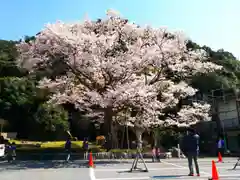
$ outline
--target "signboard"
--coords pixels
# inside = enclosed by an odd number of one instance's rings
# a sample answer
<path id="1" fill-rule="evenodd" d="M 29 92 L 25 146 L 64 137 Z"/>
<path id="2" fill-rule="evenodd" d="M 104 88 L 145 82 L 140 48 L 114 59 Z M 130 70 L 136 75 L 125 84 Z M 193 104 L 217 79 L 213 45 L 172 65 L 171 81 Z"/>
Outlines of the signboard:
<path id="1" fill-rule="evenodd" d="M 3 157 L 5 154 L 5 145 L 4 144 L 0 144 L 0 157 Z"/>

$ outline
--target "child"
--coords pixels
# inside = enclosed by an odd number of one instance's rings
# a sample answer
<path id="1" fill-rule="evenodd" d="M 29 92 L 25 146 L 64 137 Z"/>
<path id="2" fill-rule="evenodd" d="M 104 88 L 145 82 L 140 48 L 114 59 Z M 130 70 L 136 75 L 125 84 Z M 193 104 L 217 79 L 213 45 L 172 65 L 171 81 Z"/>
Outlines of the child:
<path id="1" fill-rule="evenodd" d="M 153 163 L 156 159 L 158 162 L 162 162 L 160 160 L 160 148 L 159 148 L 155 146 L 153 146 L 152 149 L 152 161 Z"/>
<path id="2" fill-rule="evenodd" d="M 88 139 L 86 138 L 84 138 L 83 146 L 84 152 L 84 159 L 87 159 L 88 157 Z"/>
<path id="3" fill-rule="evenodd" d="M 16 144 L 13 142 L 11 146 L 12 150 L 12 160 L 15 161 L 16 159 Z"/>
<path id="4" fill-rule="evenodd" d="M 65 144 L 65 150 L 67 154 L 66 161 L 66 162 L 70 162 L 69 161 L 71 154 L 71 148 L 72 142 L 71 144 L 71 139 L 72 138 L 68 137 Z"/>
<path id="5" fill-rule="evenodd" d="M 158 162 L 161 162 L 160 157 L 160 148 L 157 148 L 156 146 L 156 158 Z"/>
<path id="6" fill-rule="evenodd" d="M 8 162 L 11 162 L 15 160 L 16 158 L 16 146 L 14 142 L 12 144 L 8 142 L 7 143 L 6 149 L 7 153 L 7 158 Z"/>

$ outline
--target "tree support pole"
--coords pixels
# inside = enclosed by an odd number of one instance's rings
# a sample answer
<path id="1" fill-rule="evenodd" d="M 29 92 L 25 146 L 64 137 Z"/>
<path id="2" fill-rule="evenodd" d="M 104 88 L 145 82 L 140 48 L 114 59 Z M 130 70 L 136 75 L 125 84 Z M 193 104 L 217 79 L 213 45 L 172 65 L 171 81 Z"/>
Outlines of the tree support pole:
<path id="1" fill-rule="evenodd" d="M 136 150 L 138 151 L 134 160 L 132 164 L 132 166 L 129 172 L 137 171 L 144 172 L 149 172 L 146 164 L 143 158 L 143 156 L 140 150 L 141 149 Z M 141 160 L 144 165 L 144 167 L 145 169 L 138 168 L 137 166 L 139 159 Z"/>
<path id="2" fill-rule="evenodd" d="M 137 153 L 135 158 L 132 164 L 132 166 L 130 170 L 128 171 L 131 172 L 136 171 L 145 172 L 149 172 L 146 164 L 143 158 L 142 151 L 141 153 L 142 145 L 142 135 L 143 131 L 140 129 L 136 129 L 136 134 L 138 142 L 137 145 Z M 141 160 L 144 165 L 145 169 L 138 168 L 137 165 L 139 161 L 139 159 Z"/>
<path id="3" fill-rule="evenodd" d="M 240 157 L 239 157 L 235 165 L 234 164 L 233 170 L 235 170 L 237 166 L 239 166 Z"/>

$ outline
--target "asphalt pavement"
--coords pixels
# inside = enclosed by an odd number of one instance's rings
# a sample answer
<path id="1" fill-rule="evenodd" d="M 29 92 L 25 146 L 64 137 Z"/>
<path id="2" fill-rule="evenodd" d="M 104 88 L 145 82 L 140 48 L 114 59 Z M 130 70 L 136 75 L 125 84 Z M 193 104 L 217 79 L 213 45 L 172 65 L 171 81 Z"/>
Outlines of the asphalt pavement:
<path id="1" fill-rule="evenodd" d="M 127 172 L 130 170 L 133 160 L 101 160 L 95 161 L 94 175 L 96 180 L 138 180 L 159 179 L 172 180 L 170 179 L 194 180 L 198 180 L 209 179 L 211 176 L 211 165 L 213 158 L 199 158 L 199 164 L 201 173 L 201 177 L 188 177 L 188 167 L 186 159 L 166 159 L 159 163 L 152 163 L 150 159 L 146 159 L 147 165 L 149 172 L 142 172 L 138 171 L 134 172 Z M 54 179 L 59 180 L 92 180 L 89 175 L 89 169 L 86 161 L 78 161 L 80 160 L 67 163 L 63 161 L 17 161 L 14 163 L 0 162 L 0 180 L 50 180 Z M 240 179 L 240 166 L 233 170 L 232 169 L 238 158 L 224 158 L 224 163 L 216 163 L 219 175 L 221 180 L 227 179 L 235 180 Z M 138 165 L 139 169 L 144 167 L 142 163 L 139 163 Z"/>

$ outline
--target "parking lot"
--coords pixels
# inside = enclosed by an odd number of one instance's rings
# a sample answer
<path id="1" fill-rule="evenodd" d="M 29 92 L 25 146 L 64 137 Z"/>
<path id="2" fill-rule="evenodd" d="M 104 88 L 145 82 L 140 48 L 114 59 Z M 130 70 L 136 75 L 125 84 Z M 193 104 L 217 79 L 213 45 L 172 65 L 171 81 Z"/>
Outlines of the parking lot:
<path id="1" fill-rule="evenodd" d="M 166 159 L 159 163 L 152 163 L 150 159 L 146 160 L 149 172 L 127 172 L 131 168 L 131 164 L 132 160 L 127 160 L 95 161 L 96 168 L 94 169 L 96 180 L 136 180 L 159 179 L 164 179 L 168 180 L 175 179 L 209 179 L 211 176 L 211 171 L 212 169 L 211 164 L 212 158 L 203 158 L 199 160 L 199 164 L 201 173 L 201 177 L 188 177 L 187 174 L 189 173 L 186 159 Z M 45 161 L 41 162 L 33 161 L 26 162 L 17 162 L 13 164 L 9 164 L 5 162 L 0 162 L 0 174 L 1 180 L 49 180 L 55 178 L 58 180 L 90 180 L 89 174 L 89 170 L 86 165 L 83 161 L 76 161 L 66 164 L 60 161 Z M 216 163 L 220 179 L 229 179 L 235 180 L 240 179 L 240 166 L 233 170 L 232 169 L 237 160 L 236 158 L 226 158 L 223 163 Z M 140 162 L 139 167 L 144 167 Z"/>

